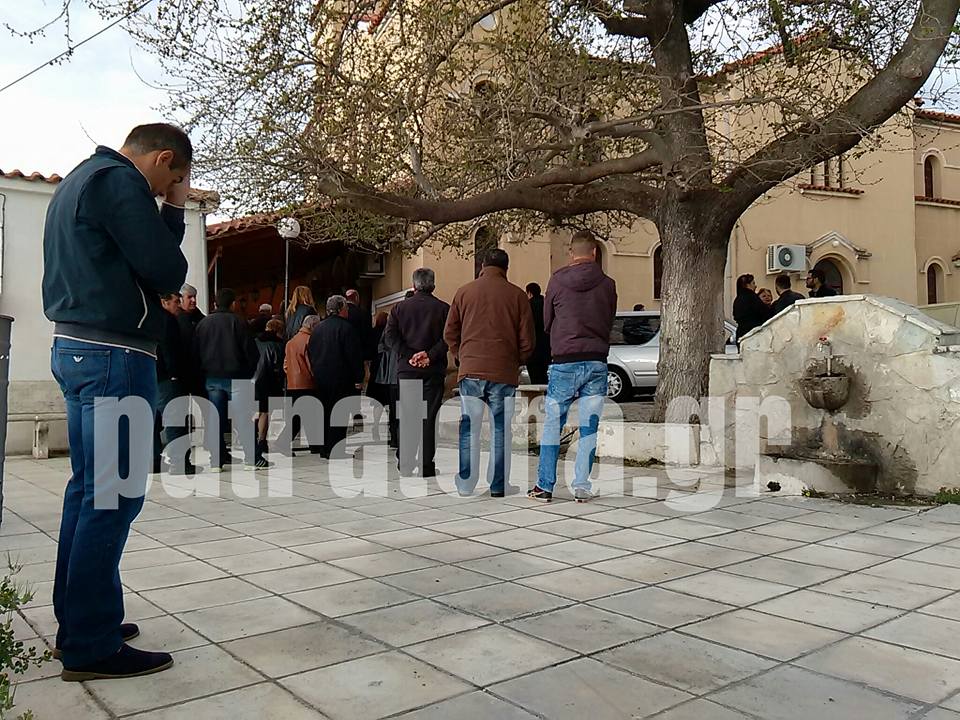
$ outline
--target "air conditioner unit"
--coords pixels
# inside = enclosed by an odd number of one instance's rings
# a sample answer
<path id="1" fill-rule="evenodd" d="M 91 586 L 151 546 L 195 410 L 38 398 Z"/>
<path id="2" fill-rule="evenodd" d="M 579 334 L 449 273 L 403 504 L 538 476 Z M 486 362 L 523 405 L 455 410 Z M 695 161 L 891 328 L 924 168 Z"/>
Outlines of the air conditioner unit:
<path id="1" fill-rule="evenodd" d="M 362 277 L 381 277 L 385 275 L 385 254 L 368 254 L 363 256 L 363 265 L 360 273 Z"/>
<path id="2" fill-rule="evenodd" d="M 772 274 L 780 272 L 802 272 L 806 270 L 806 245 L 769 245 L 767 251 L 767 273 Z"/>

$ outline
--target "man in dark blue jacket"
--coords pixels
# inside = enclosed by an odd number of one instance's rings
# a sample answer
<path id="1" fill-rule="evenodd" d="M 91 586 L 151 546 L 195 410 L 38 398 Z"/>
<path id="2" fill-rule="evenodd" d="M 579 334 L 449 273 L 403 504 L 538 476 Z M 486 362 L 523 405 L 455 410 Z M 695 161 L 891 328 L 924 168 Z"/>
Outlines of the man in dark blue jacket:
<path id="1" fill-rule="evenodd" d="M 217 412 L 219 419 L 219 432 L 206 434 L 205 440 L 211 456 L 211 472 L 221 472 L 225 464 L 233 462 L 224 439 L 228 424 L 230 402 L 242 402 L 242 381 L 253 380 L 259 357 L 256 343 L 247 323 L 234 312 L 236 294 L 231 288 L 221 288 L 216 295 L 214 311 L 197 325 L 194 338 L 194 349 L 204 376 L 206 393 Z M 233 419 L 239 442 L 244 451 L 244 463 L 247 469 L 254 469 L 257 463 L 252 419 L 242 417 Z M 270 465 L 264 461 L 260 469 L 265 469 Z"/>
<path id="2" fill-rule="evenodd" d="M 164 670 L 174 663 L 170 654 L 140 651 L 125 643 L 140 633 L 136 625 L 122 623 L 124 612 L 119 563 L 131 524 L 142 507 L 148 469 L 131 466 L 130 447 L 150 447 L 152 437 L 131 437 L 130 426 L 95 429 L 95 398 L 141 398 L 152 408 L 157 396 L 156 354 L 165 319 L 159 296 L 180 290 L 188 266 L 181 249 L 192 147 L 186 133 L 172 125 L 154 124 L 135 127 L 119 152 L 101 146 L 60 183 L 48 207 L 44 235 L 43 305 L 46 317 L 55 323 L 51 367 L 65 397 L 72 471 L 64 497 L 53 598 L 58 628 L 55 651 L 63 660 L 62 679 L 72 681 L 132 677 Z M 112 452 L 103 453 L 100 439 L 114 437 Z M 159 211 L 155 198 L 165 199 Z"/>
<path id="3" fill-rule="evenodd" d="M 364 377 L 364 354 L 360 335 L 348 320 L 348 304 L 344 296 L 334 295 L 326 301 L 326 318 L 316 326 L 311 335 L 307 348 L 308 361 L 316 384 L 317 395 L 323 406 L 323 448 L 320 454 L 324 457 L 337 459 L 346 457 L 343 445 L 346 437 L 348 420 L 353 417 L 353 401 L 337 409 L 337 405 L 347 399 L 359 395 Z M 334 416 L 335 408 L 339 414 Z"/>
<path id="4" fill-rule="evenodd" d="M 397 373 L 399 388 L 400 418 L 404 420 L 398 451 L 398 468 L 402 475 L 409 476 L 414 475 L 414 466 L 419 465 L 421 477 L 434 477 L 438 474 L 435 464 L 437 419 L 442 403 L 447 364 L 447 345 L 444 339 L 444 331 L 450 306 L 433 295 L 436 285 L 434 270 L 421 267 L 413 272 L 414 296 L 395 306 L 389 316 L 384 334 L 384 344 L 397 352 Z M 409 420 L 416 417 L 416 403 L 423 401 L 426 412 L 421 424 Z"/>

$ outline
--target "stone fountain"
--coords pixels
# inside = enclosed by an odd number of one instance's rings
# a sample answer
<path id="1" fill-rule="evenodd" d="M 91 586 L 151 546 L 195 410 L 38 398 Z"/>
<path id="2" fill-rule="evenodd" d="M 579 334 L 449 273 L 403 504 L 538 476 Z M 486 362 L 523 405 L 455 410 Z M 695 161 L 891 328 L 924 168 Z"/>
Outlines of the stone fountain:
<path id="1" fill-rule="evenodd" d="M 838 419 L 837 414 L 849 402 L 853 380 L 850 371 L 833 355 L 833 344 L 827 336 L 820 336 L 816 349 L 822 360 L 812 363 L 797 381 L 801 395 L 808 405 L 822 414 L 818 432 L 796 437 L 790 446 L 770 448 L 760 455 L 756 467 L 758 484 L 776 483 L 783 490 L 794 494 L 806 490 L 828 493 L 847 494 L 854 492 L 876 491 L 878 465 L 867 454 L 862 446 L 852 450 L 848 430 Z"/>
<path id="2" fill-rule="evenodd" d="M 832 494 L 874 490 L 893 495 L 932 495 L 955 479 L 960 457 L 956 434 L 960 426 L 960 329 L 941 323 L 902 301 L 865 295 L 850 295 L 833 298 L 802 300 L 743 338 L 739 355 L 713 355 L 710 376 L 710 398 L 726 411 L 722 425 L 712 421 L 707 440 L 711 454 L 727 468 L 754 472 L 760 488 L 775 480 L 793 493 L 807 488 Z M 791 412 L 786 434 L 776 431 L 753 410 L 731 413 L 729 408 L 758 407 L 758 402 L 775 398 L 785 400 Z M 752 422 L 760 443 L 746 442 L 742 430 Z"/>

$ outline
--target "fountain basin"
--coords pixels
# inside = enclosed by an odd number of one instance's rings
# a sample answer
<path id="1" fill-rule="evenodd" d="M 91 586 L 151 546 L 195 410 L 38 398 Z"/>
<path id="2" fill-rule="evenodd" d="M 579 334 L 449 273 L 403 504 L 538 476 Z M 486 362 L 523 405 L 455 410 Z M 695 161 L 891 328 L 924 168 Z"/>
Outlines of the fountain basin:
<path id="1" fill-rule="evenodd" d="M 878 484 L 879 468 L 875 462 L 813 451 L 782 454 L 761 454 L 756 465 L 756 481 L 759 487 L 765 487 L 770 480 L 779 483 L 784 494 L 797 494 L 806 489 L 832 494 L 843 494 L 875 492 Z"/>
<path id="2" fill-rule="evenodd" d="M 841 408 L 849 400 L 850 388 L 850 376 L 843 374 L 832 373 L 801 377 L 798 381 L 801 392 L 807 403 L 814 408 L 826 410 L 832 412 Z"/>

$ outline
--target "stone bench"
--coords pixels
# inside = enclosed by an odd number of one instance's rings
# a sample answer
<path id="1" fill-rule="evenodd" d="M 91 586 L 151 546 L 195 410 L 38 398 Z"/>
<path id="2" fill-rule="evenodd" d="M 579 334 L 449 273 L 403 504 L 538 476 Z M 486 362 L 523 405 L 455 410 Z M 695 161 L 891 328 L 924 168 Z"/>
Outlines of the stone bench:
<path id="1" fill-rule="evenodd" d="M 16 381 L 10 383 L 8 394 L 8 415 L 7 454 L 25 454 L 29 448 L 33 458 L 48 459 L 51 450 L 62 451 L 68 448 L 67 440 L 65 404 L 58 385 L 53 381 Z"/>

